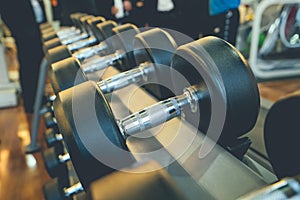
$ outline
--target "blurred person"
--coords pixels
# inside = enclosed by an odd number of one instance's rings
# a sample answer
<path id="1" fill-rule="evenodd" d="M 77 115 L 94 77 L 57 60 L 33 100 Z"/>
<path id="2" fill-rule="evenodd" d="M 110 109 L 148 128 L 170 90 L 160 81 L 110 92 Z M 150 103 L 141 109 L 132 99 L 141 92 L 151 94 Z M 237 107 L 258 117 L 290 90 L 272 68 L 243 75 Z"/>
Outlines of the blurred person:
<path id="1" fill-rule="evenodd" d="M 99 14 L 107 19 L 115 20 L 117 23 L 122 24 L 127 23 L 131 23 L 133 22 L 132 17 L 132 13 L 134 9 L 134 5 L 136 5 L 130 0 L 95 0 L 95 3 L 98 10 Z"/>
<path id="2" fill-rule="evenodd" d="M 51 0 L 52 9 L 53 13 L 54 19 L 60 21 L 60 25 L 65 26 L 69 26 L 73 25 L 72 22 L 70 18 L 70 14 L 78 12 L 80 12 L 92 15 L 100 15 L 100 14 L 97 9 L 95 0 L 74 0 L 70 1 L 64 0 Z"/>
<path id="3" fill-rule="evenodd" d="M 145 11 L 145 15 L 144 15 L 147 26 L 152 26 L 156 27 L 167 28 L 175 30 L 179 30 L 182 22 L 180 17 L 180 13 L 179 9 L 180 7 L 179 2 L 180 4 L 179 0 L 144 0 Z"/>
<path id="4" fill-rule="evenodd" d="M 194 39 L 197 39 L 203 35 L 203 34 L 208 32 L 207 27 L 211 26 L 210 25 L 209 16 L 209 0 L 200 0 L 202 1 L 196 0 L 189 0 L 189 2 L 184 4 L 180 5 L 181 9 L 181 13 L 182 23 L 181 32 L 188 35 Z"/>
<path id="5" fill-rule="evenodd" d="M 35 16 L 31 1 L 27 0 L 0 0 L 0 13 L 1 17 L 5 23 L 9 28 L 16 42 L 18 55 L 19 65 L 20 82 L 22 90 L 22 94 L 24 107 L 28 122 L 31 125 L 34 103 L 36 92 L 39 72 L 39 68 L 43 55 L 40 31 L 39 26 L 36 20 L 38 20 L 38 22 L 42 22 L 43 20 L 40 15 Z M 36 13 L 42 14 L 37 8 L 37 10 L 35 9 Z"/>

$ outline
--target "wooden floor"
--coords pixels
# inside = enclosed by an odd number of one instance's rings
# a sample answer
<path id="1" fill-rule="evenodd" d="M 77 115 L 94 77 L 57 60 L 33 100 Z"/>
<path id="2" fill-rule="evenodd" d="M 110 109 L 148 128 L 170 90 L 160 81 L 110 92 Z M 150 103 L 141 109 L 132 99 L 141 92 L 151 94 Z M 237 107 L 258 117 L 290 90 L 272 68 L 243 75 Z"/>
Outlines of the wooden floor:
<path id="1" fill-rule="evenodd" d="M 22 106 L 20 105 L 13 108 L 0 109 L 0 181 L 0 199 L 4 200 L 43 199 L 42 188 L 43 184 L 50 179 L 45 169 L 40 153 L 30 154 L 24 154 L 24 148 L 30 141 L 28 125 L 26 119 Z"/>

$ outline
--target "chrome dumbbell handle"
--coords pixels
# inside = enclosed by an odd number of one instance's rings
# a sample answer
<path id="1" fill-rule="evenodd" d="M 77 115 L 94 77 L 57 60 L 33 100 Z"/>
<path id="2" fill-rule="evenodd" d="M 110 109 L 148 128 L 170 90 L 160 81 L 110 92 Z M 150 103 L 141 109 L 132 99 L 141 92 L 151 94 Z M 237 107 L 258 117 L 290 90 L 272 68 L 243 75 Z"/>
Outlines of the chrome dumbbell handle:
<path id="1" fill-rule="evenodd" d="M 76 27 L 73 27 L 69 29 L 67 28 L 61 30 L 56 33 L 61 40 L 65 40 L 70 37 L 75 37 L 73 36 L 78 35 L 82 32 L 80 30 L 75 28 Z"/>
<path id="2" fill-rule="evenodd" d="M 99 58 L 86 63 L 84 63 L 82 68 L 84 73 L 89 73 L 103 69 L 111 65 L 114 65 L 116 61 L 117 61 L 123 58 L 125 54 L 124 52 L 120 51 L 115 51 L 117 52 L 104 56 L 103 56 Z"/>
<path id="3" fill-rule="evenodd" d="M 77 35 L 75 36 L 61 41 L 62 44 L 64 45 L 68 45 L 72 43 L 86 38 L 90 36 L 86 33 L 81 33 L 83 34 Z"/>
<path id="4" fill-rule="evenodd" d="M 79 183 L 77 183 L 70 187 L 66 188 L 63 189 L 64 193 L 65 198 L 66 197 L 69 197 L 73 195 L 78 194 L 80 192 L 84 191 L 83 186 L 82 187 L 81 183 L 77 182 Z"/>
<path id="5" fill-rule="evenodd" d="M 102 81 L 98 82 L 97 84 L 103 93 L 109 93 L 113 91 L 118 89 L 123 88 L 133 83 L 137 83 L 144 82 L 148 80 L 149 76 L 151 76 L 155 70 L 154 65 L 151 63 L 145 62 L 138 67 L 118 74 Z"/>
<path id="6" fill-rule="evenodd" d="M 155 127 L 169 120 L 181 115 L 182 109 L 184 105 L 190 105 L 192 111 L 196 111 L 197 103 L 202 96 L 201 91 L 196 84 L 196 86 L 192 86 L 184 89 L 184 94 L 170 98 L 159 102 L 136 113 L 131 114 L 118 122 L 119 127 L 122 134 L 125 138 L 136 133 Z"/>
<path id="7" fill-rule="evenodd" d="M 92 37 L 89 37 L 85 39 L 75 42 L 71 44 L 67 45 L 67 47 L 70 51 L 74 51 L 87 46 L 96 42 L 97 42 L 97 40 L 94 36 L 90 36 Z"/>
<path id="8" fill-rule="evenodd" d="M 58 155 L 58 158 L 60 163 L 64 163 L 70 160 L 70 156 L 69 153 L 64 153 L 66 154 Z"/>
<path id="9" fill-rule="evenodd" d="M 94 46 L 85 48 L 83 49 L 81 49 L 73 54 L 74 57 L 80 60 L 84 60 L 85 59 L 93 56 L 97 54 L 99 54 L 103 51 L 105 51 L 108 47 L 106 43 L 104 42 L 102 42 Z"/>

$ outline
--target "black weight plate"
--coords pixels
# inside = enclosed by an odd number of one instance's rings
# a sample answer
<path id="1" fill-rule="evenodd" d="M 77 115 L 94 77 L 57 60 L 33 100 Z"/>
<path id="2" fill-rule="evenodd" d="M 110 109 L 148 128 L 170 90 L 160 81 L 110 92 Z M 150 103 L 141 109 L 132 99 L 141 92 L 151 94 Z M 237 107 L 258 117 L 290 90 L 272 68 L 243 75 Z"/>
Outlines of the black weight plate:
<path id="1" fill-rule="evenodd" d="M 72 53 L 69 50 L 67 46 L 63 45 L 60 45 L 55 47 L 48 50 L 48 52 L 49 56 L 47 58 L 49 63 L 52 64 L 56 62 L 60 61 L 67 58 L 72 57 Z"/>
<path id="2" fill-rule="evenodd" d="M 115 50 L 112 45 L 112 43 L 111 38 L 114 34 L 112 30 L 113 28 L 117 26 L 117 23 L 111 20 L 109 20 L 102 23 L 96 25 L 96 26 L 98 30 L 96 35 L 95 35 L 98 40 L 101 41 L 105 41 L 107 46 L 108 46 L 107 51 L 107 53 L 113 53 Z"/>
<path id="3" fill-rule="evenodd" d="M 61 40 L 57 37 L 55 38 L 54 38 L 43 43 L 43 50 L 46 55 L 50 49 L 51 51 L 51 49 L 62 45 Z"/>
<path id="4" fill-rule="evenodd" d="M 59 38 L 58 37 L 55 31 L 53 29 L 53 31 L 45 33 L 46 34 L 42 34 L 42 42 L 45 42 L 55 38 Z"/>
<path id="5" fill-rule="evenodd" d="M 80 17 L 79 20 L 80 26 L 81 26 L 83 31 L 87 33 L 88 33 L 87 24 L 87 20 L 94 18 L 94 16 L 90 15 L 85 15 L 87 16 Z"/>
<path id="6" fill-rule="evenodd" d="M 138 28 L 135 25 L 129 23 L 116 27 L 112 29 L 113 33 L 115 34 L 112 39 L 112 44 L 114 49 L 126 53 L 124 57 L 121 62 L 121 71 L 125 71 L 130 69 L 136 66 L 136 65 L 133 53 L 133 41 L 136 35 L 140 32 Z"/>
<path id="7" fill-rule="evenodd" d="M 300 104 L 300 97 L 299 93 L 296 95 L 291 96 L 280 100 L 273 105 L 267 114 L 264 126 L 264 140 L 270 163 L 271 163 L 274 171 L 278 178 L 291 177 L 295 176 L 300 174 L 299 148 L 300 134 L 300 128 L 299 118 L 300 112 L 299 113 Z"/>
<path id="8" fill-rule="evenodd" d="M 52 112 L 47 112 L 43 115 L 46 127 L 47 128 L 51 128 L 55 126 L 56 126 L 56 121 L 55 123 L 54 117 Z"/>
<path id="9" fill-rule="evenodd" d="M 70 18 L 75 27 L 80 28 L 79 25 L 79 18 L 88 14 L 83 13 L 72 13 L 74 14 L 70 14 Z"/>
<path id="10" fill-rule="evenodd" d="M 181 74 L 189 83 L 183 83 L 176 74 L 172 70 L 172 80 L 175 88 L 178 92 L 182 93 L 183 88 L 195 84 L 200 84 L 204 90 L 208 90 L 203 101 L 199 101 L 200 119 L 196 119 L 189 109 L 185 109 L 185 118 L 189 121 L 199 121 L 199 129 L 205 133 L 210 124 L 219 123 L 213 119 L 211 122 L 211 117 L 220 115 L 222 113 L 211 113 L 212 108 L 211 105 L 215 106 L 214 102 L 220 102 L 217 106 L 224 105 L 225 124 L 222 130 L 219 142 L 227 145 L 235 139 L 251 130 L 255 124 L 258 115 L 260 104 L 260 99 L 256 81 L 247 62 L 238 50 L 228 43 L 221 39 L 214 37 L 206 37 L 178 48 L 172 62 L 172 68 Z M 219 99 L 212 99 L 220 93 Z M 222 112 L 218 110 L 215 112 Z"/>
<path id="11" fill-rule="evenodd" d="M 74 86 L 75 85 L 79 84 L 88 80 L 84 73 L 83 72 L 80 67 L 80 64 L 78 60 L 72 57 L 70 57 L 55 63 L 51 65 L 48 72 L 48 76 L 50 80 L 54 93 L 56 94 L 61 91 Z"/>
<path id="12" fill-rule="evenodd" d="M 55 136 L 58 132 L 58 127 L 56 126 L 53 128 L 47 129 L 44 134 L 44 139 L 47 145 L 47 147 L 51 147 L 57 143 L 61 142 L 59 141 L 57 141 Z"/>
<path id="13" fill-rule="evenodd" d="M 39 25 L 40 30 L 41 29 L 47 29 L 52 27 L 52 25 L 50 23 L 46 22 Z"/>
<path id="14" fill-rule="evenodd" d="M 63 192 L 63 187 L 58 178 L 57 178 L 50 180 L 50 181 L 43 185 L 43 192 L 45 200 L 64 200 L 65 198 Z"/>
<path id="15" fill-rule="evenodd" d="M 46 169 L 51 178 L 59 177 L 63 177 L 66 178 L 68 175 L 68 171 L 66 163 L 60 163 L 59 160 L 58 156 L 64 154 L 63 146 L 61 145 L 56 145 L 43 151 L 42 155 L 45 166 Z"/>
<path id="16" fill-rule="evenodd" d="M 105 18 L 100 16 L 97 17 L 95 17 L 91 19 L 87 20 L 88 27 L 89 33 L 90 35 L 94 35 L 97 40 L 98 44 L 99 43 L 102 41 L 104 40 L 102 39 L 103 40 L 98 40 L 100 38 L 95 35 L 98 34 L 96 25 L 105 21 Z"/>
<path id="17" fill-rule="evenodd" d="M 155 73 L 153 76 L 151 81 L 162 84 L 161 85 L 155 84 L 150 84 L 145 86 L 147 90 L 153 94 L 159 99 L 164 99 L 173 95 L 169 90 L 164 89 L 164 87 L 171 89 L 171 80 L 169 68 L 172 57 L 177 47 L 176 43 L 170 34 L 163 30 L 158 28 L 155 28 L 150 30 L 137 34 L 134 40 L 134 54 L 137 65 L 145 62 L 149 62 L 154 64 L 155 68 Z"/>
<path id="18" fill-rule="evenodd" d="M 95 83 L 90 81 L 86 82 L 69 89 L 63 91 L 58 94 L 54 104 L 55 115 L 57 120 L 60 131 L 63 135 L 66 146 L 70 155 L 71 159 L 80 181 L 86 190 L 91 182 L 114 171 L 115 167 L 120 168 L 130 165 L 133 161 L 133 159 L 128 152 L 120 149 L 126 149 L 125 141 L 122 137 L 109 105 L 103 94 Z M 114 166 L 107 164 L 107 162 L 112 162 Z M 106 162 L 102 163 L 104 158 Z"/>
<path id="19" fill-rule="evenodd" d="M 50 33 L 55 32 L 54 28 L 52 26 L 44 29 L 41 29 L 41 34 L 43 39 L 43 35 Z M 41 40 L 44 41 L 46 40 Z"/>

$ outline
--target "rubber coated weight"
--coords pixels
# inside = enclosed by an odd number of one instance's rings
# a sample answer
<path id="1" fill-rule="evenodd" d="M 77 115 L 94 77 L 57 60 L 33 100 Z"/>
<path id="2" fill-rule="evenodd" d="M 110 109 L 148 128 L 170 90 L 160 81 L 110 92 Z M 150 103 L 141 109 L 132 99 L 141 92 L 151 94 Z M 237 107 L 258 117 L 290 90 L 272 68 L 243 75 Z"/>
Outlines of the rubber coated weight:
<path id="1" fill-rule="evenodd" d="M 56 177 L 60 177 L 67 178 L 68 174 L 68 169 L 66 164 L 64 163 L 60 163 L 59 158 L 58 156 L 64 154 L 64 149 L 62 144 L 60 144 L 49 148 L 44 151 L 43 150 L 42 156 L 44 161 L 45 167 L 48 173 L 52 178 Z"/>
<path id="2" fill-rule="evenodd" d="M 64 141 L 82 186 L 86 189 L 91 182 L 114 171 L 116 169 L 102 163 L 91 154 L 89 149 L 86 148 L 86 144 L 83 143 L 82 138 L 87 139 L 84 141 L 92 142 L 97 151 L 96 155 L 103 155 L 104 151 L 106 156 L 108 154 L 110 161 L 118 161 L 119 166 L 114 166 L 119 168 L 128 166 L 134 162 L 134 159 L 126 154 L 115 154 L 117 148 L 126 149 L 125 141 L 122 137 L 109 105 L 102 92 L 100 92 L 95 83 L 88 81 L 78 85 L 75 89 L 71 88 L 58 93 L 56 100 L 54 101 L 55 113 L 56 119 L 61 122 L 59 127 L 60 131 L 63 135 Z M 88 112 L 89 108 L 91 105 L 90 100 L 95 101 L 96 120 L 92 120 L 95 113 Z M 95 95 L 91 100 L 91 94 Z M 116 147 L 115 148 L 111 148 L 111 144 Z M 81 116 L 85 116 L 82 121 Z M 80 108 L 76 105 L 81 104 Z M 77 119 L 78 116 L 81 119 Z M 88 116 L 90 114 L 93 116 Z"/>
<path id="3" fill-rule="evenodd" d="M 49 75 L 52 85 L 54 92 L 57 93 L 63 90 L 80 83 L 81 79 L 83 83 L 88 79 L 83 73 L 80 67 L 79 61 L 71 57 L 67 48 L 62 46 L 49 50 L 49 54 L 56 55 L 64 55 L 70 57 L 58 62 L 54 63 L 49 70 Z M 133 62 L 132 48 L 131 44 L 133 39 L 138 32 L 138 30 L 135 25 L 127 24 L 116 27 L 114 22 L 108 21 L 97 25 L 97 27 L 100 27 L 102 31 L 100 31 L 103 38 L 111 34 L 105 31 L 112 27 L 114 27 L 111 31 L 115 34 L 114 39 L 119 41 L 120 43 L 114 42 L 114 45 L 122 51 L 129 52 L 125 54 L 127 58 L 124 59 L 126 63 L 133 65 Z M 52 59 L 52 61 L 60 59 L 60 58 L 56 57 Z M 125 34 L 121 34 L 123 30 L 127 32 Z M 77 83 L 74 83 L 75 79 L 77 80 Z M 119 44 L 122 42 L 124 42 L 123 44 Z"/>
<path id="4" fill-rule="evenodd" d="M 123 25 L 116 27 L 112 29 L 113 35 L 111 40 L 114 51 L 118 50 L 118 51 L 127 53 L 126 54 L 123 58 L 122 58 L 120 66 L 120 70 L 123 71 L 130 69 L 135 66 L 135 59 L 133 53 L 133 44 L 132 42 L 137 34 L 141 32 L 139 30 L 135 25 L 131 24 L 128 23 Z"/>
<path id="5" fill-rule="evenodd" d="M 101 16 L 96 16 L 98 17 L 95 17 L 91 19 L 87 20 L 87 29 L 90 31 L 88 31 L 90 35 L 94 35 L 98 42 L 99 43 L 104 40 L 106 39 L 101 36 L 103 35 L 100 35 L 98 30 L 97 28 L 97 24 L 103 23 L 103 22 L 107 20 L 105 18 Z"/>
<path id="6" fill-rule="evenodd" d="M 45 43 L 53 39 L 54 39 L 58 38 L 59 39 L 57 35 L 56 32 L 57 31 L 52 30 L 54 31 L 44 33 L 43 35 L 42 33 L 42 42 Z"/>
<path id="7" fill-rule="evenodd" d="M 54 93 L 56 94 L 64 89 L 66 89 L 74 86 L 75 85 L 79 84 L 88 80 L 80 68 L 80 64 L 78 60 L 71 57 L 55 63 L 49 68 L 48 75 L 51 82 Z"/>
<path id="8" fill-rule="evenodd" d="M 49 77 L 55 94 L 60 91 L 64 90 L 80 83 L 88 80 L 83 72 L 80 67 L 80 64 L 78 60 L 71 57 L 55 63 L 49 68 Z M 121 62 L 129 66 L 125 67 L 124 65 L 124 69 L 131 67 L 135 65 L 133 56 L 132 45 L 133 38 L 140 32 L 134 25 L 130 24 L 126 24 L 119 26 L 112 29 L 113 34 L 114 34 L 113 38 L 115 48 L 123 52 L 126 52 L 125 57 Z M 102 27 L 102 25 L 105 27 L 114 25 L 110 22 L 105 22 L 97 27 Z M 107 28 L 102 28 L 104 30 Z M 103 36 L 104 38 L 104 33 Z"/>
<path id="9" fill-rule="evenodd" d="M 138 61 L 137 64 L 148 63 L 152 63 L 155 72 L 149 79 L 149 81 L 157 82 L 160 80 L 164 80 L 164 82 L 171 82 L 169 68 L 172 55 L 177 47 L 173 39 L 169 35 L 168 33 L 160 29 L 157 28 L 137 34 L 136 37 L 132 43 L 135 43 L 136 49 L 129 51 L 129 52 L 133 51 L 135 55 L 135 59 Z M 80 80 L 85 81 L 87 79 L 81 69 L 79 63 L 75 61 L 71 61 L 72 58 L 68 58 L 68 62 L 58 62 L 53 64 L 50 69 L 49 75 L 52 86 L 55 93 L 59 93 L 58 92 L 68 88 L 73 84 L 73 86 L 80 83 Z M 158 99 L 163 99 L 170 96 L 170 93 L 162 89 L 158 85 L 153 87 L 158 91 L 154 91 Z M 116 38 L 119 37 L 118 42 L 127 39 L 122 36 L 118 37 L 116 33 Z M 135 29 L 134 31 L 129 33 L 132 37 L 136 34 Z M 123 45 L 129 48 L 133 46 L 127 46 L 128 41 Z M 125 55 L 129 55 L 132 56 L 130 52 Z M 132 26 L 127 26 L 124 28 L 128 28 Z M 171 83 L 167 83 L 170 87 Z M 155 46 L 153 48 L 152 42 Z M 124 35 L 128 34 L 126 32 Z M 73 81 L 76 80 L 76 83 Z"/>
<path id="10" fill-rule="evenodd" d="M 47 145 L 47 147 L 51 147 L 60 142 L 59 140 L 58 142 L 55 135 L 58 134 L 59 131 L 57 126 L 55 126 L 55 127 L 47 129 L 44 134 L 44 139 Z"/>
<path id="11" fill-rule="evenodd" d="M 52 25 L 50 23 L 46 22 L 47 23 L 43 23 L 39 25 L 40 30 L 41 29 L 45 29 L 52 28 Z"/>
<path id="12" fill-rule="evenodd" d="M 223 103 L 226 107 L 226 116 L 225 123 L 219 141 L 224 144 L 228 144 L 235 139 L 251 130 L 256 122 L 260 105 L 260 101 L 258 89 L 255 78 L 252 73 L 248 64 L 245 59 L 238 50 L 228 43 L 215 37 L 206 37 L 195 42 L 179 47 L 174 56 L 172 64 L 172 68 L 185 77 L 191 85 L 200 84 L 204 89 L 208 91 L 207 97 L 204 98 L 204 101 L 199 101 L 200 118 L 199 127 L 201 131 L 206 132 L 210 124 L 217 123 L 216 121 L 211 121 L 211 106 L 215 106 L 211 102 L 213 103 L 212 94 L 216 92 L 222 94 Z M 173 83 L 180 91 L 186 85 L 178 85 L 178 80 L 174 73 L 172 73 Z M 194 115 L 190 113 L 189 110 L 184 110 L 186 120 L 193 121 Z M 207 82 L 208 78 L 214 82 L 214 87 Z M 182 59 L 183 54 L 188 59 Z M 192 64 L 200 66 L 196 68 Z M 215 91 L 208 89 L 213 87 Z"/>
<path id="13" fill-rule="evenodd" d="M 103 22 L 106 20 L 102 17 L 98 16 L 98 17 L 89 18 L 86 20 L 85 21 L 85 25 L 89 35 L 95 35 L 95 38 L 97 38 L 97 43 L 101 42 L 103 39 L 99 40 L 99 31 L 95 28 L 97 23 L 98 24 Z M 50 40 L 44 42 L 43 47 L 44 52 L 47 53 L 50 49 L 61 46 L 62 46 L 66 47 L 60 50 L 60 51 L 58 49 L 57 52 L 59 54 L 61 50 L 62 51 L 67 51 L 71 57 L 72 54 L 65 45 L 63 45 L 60 38 L 56 37 L 55 37 Z M 58 57 L 58 55 L 57 55 L 52 55 L 57 57 L 57 61 L 62 59 L 65 58 L 65 57 Z M 66 54 L 61 54 L 64 55 Z M 53 54 L 53 52 L 51 53 Z M 62 58 L 60 59 L 58 58 Z"/>
<path id="14" fill-rule="evenodd" d="M 61 60 L 63 59 L 61 58 L 68 58 L 72 56 L 68 49 L 66 49 L 68 48 L 62 45 L 59 45 L 59 46 L 52 48 L 46 51 L 46 58 L 50 66 L 53 63 L 57 62 Z"/>
<path id="15" fill-rule="evenodd" d="M 94 18 L 96 16 L 90 15 L 85 15 L 87 16 L 80 17 L 79 20 L 80 25 L 83 29 L 84 32 L 88 33 L 88 29 L 86 27 L 87 21 L 90 19 Z"/>
<path id="16" fill-rule="evenodd" d="M 172 95 L 171 80 L 169 68 L 170 62 L 177 47 L 175 40 L 165 31 L 161 29 L 156 28 L 151 30 L 143 32 L 137 35 L 133 43 L 134 45 L 134 52 L 135 58 L 137 65 L 141 64 L 146 62 L 153 63 L 155 67 L 155 72 L 152 77 L 151 81 L 158 84 L 148 84 L 144 86 L 149 92 L 159 99 L 164 99 L 169 97 Z"/>
<path id="17" fill-rule="evenodd" d="M 48 55 L 47 59 L 50 64 L 52 64 L 59 61 L 67 58 L 72 57 L 72 53 L 68 48 L 68 47 L 64 45 L 60 45 L 53 47 L 55 45 L 51 45 L 52 48 L 48 50 Z M 96 37 L 98 41 L 102 42 L 106 37 L 110 37 L 112 34 L 112 30 L 109 30 L 118 25 L 113 21 L 109 21 L 111 20 L 107 21 L 97 24 L 97 28 L 99 28 L 96 35 L 94 36 Z M 43 46 L 48 45 L 47 49 L 50 45 L 49 46 L 48 43 Z M 107 43 L 109 42 L 108 40 Z"/>
<path id="18" fill-rule="evenodd" d="M 52 110 L 51 112 L 47 112 L 43 115 L 46 127 L 47 128 L 51 128 L 55 126 L 57 125 L 55 124 L 57 124 L 53 115 Z"/>
<path id="19" fill-rule="evenodd" d="M 299 146 L 300 136 L 299 132 L 300 128 L 299 117 L 300 113 L 298 108 L 300 107 L 300 93 L 298 93 L 280 100 L 275 103 L 271 108 L 267 114 L 264 126 L 264 137 L 265 145 L 269 159 L 275 173 L 278 178 L 291 177 L 300 174 L 300 162 L 298 158 L 299 154 Z"/>
<path id="20" fill-rule="evenodd" d="M 65 181 L 65 179 L 62 179 L 55 178 L 51 180 L 50 181 L 43 185 L 43 192 L 45 200 L 64 200 L 66 199 L 64 195 L 63 188 L 68 185 L 67 184 L 60 182 L 63 180 Z"/>
<path id="21" fill-rule="evenodd" d="M 115 51 L 112 45 L 112 43 L 111 38 L 114 34 L 112 30 L 113 28 L 117 27 L 117 23 L 113 21 L 109 20 L 104 22 L 100 24 L 98 24 L 96 25 L 99 34 L 96 35 L 100 35 L 102 36 L 96 39 L 100 40 L 102 38 L 103 40 L 104 38 L 108 47 L 107 49 L 107 53 L 113 53 Z"/>

